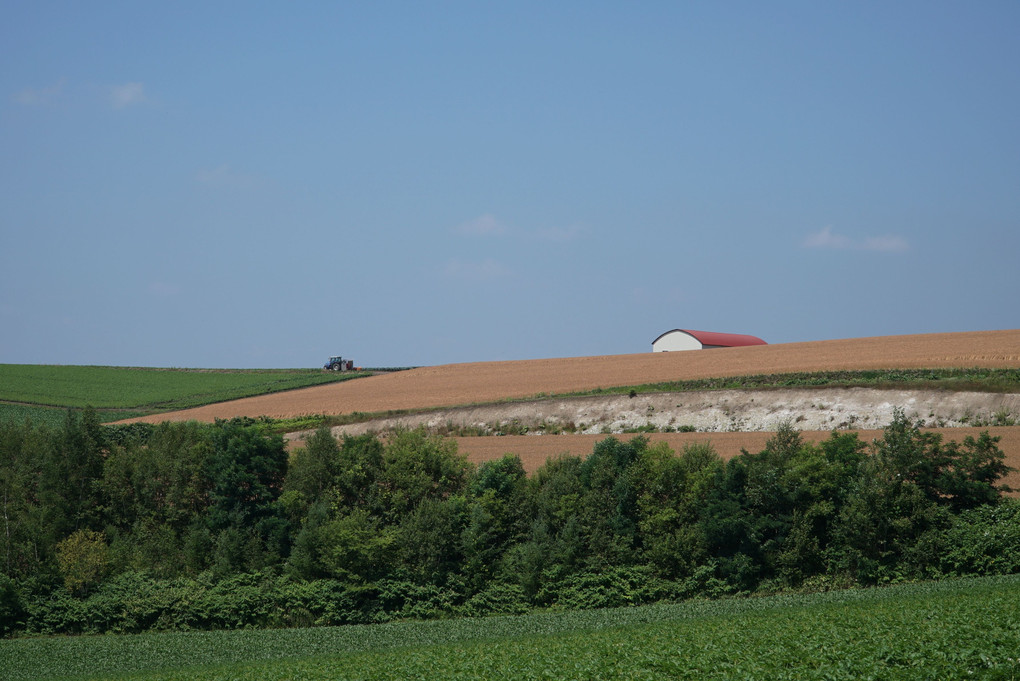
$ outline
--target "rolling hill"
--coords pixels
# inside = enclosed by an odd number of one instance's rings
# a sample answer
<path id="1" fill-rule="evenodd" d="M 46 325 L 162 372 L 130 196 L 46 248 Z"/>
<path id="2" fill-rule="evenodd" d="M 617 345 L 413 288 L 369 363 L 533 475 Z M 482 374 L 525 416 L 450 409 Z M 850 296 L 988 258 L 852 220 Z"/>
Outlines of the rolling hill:
<path id="1" fill-rule="evenodd" d="M 186 420 L 210 421 L 237 416 L 285 418 L 314 414 L 370 413 L 443 407 L 593 390 L 603 388 L 718 377 L 842 370 L 934 368 L 1020 368 L 1020 330 L 894 336 L 783 344 L 676 353 L 659 353 L 454 364 L 421 368 L 352 381 L 227 402 L 146 417 L 141 421 Z"/>

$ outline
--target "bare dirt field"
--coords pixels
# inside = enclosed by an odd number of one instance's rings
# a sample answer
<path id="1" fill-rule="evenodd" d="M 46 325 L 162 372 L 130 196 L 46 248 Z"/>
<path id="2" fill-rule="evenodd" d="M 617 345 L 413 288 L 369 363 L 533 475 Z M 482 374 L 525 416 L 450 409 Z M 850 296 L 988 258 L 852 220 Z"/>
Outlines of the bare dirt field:
<path id="1" fill-rule="evenodd" d="M 1020 426 L 989 426 L 997 422 L 1020 423 L 1020 394 L 853 388 L 802 388 L 796 389 L 702 391 L 698 392 L 594 396 L 500 403 L 401 415 L 333 428 L 336 437 L 403 428 L 424 427 L 434 432 L 467 432 L 493 434 L 457 438 L 459 450 L 476 464 L 511 453 L 518 454 L 530 474 L 550 457 L 565 454 L 584 456 L 608 434 L 624 439 L 635 436 L 624 432 L 646 426 L 661 431 L 693 426 L 697 432 L 658 432 L 648 435 L 653 442 L 665 441 L 675 452 L 694 442 L 709 442 L 726 460 L 744 450 L 757 453 L 784 422 L 802 431 L 805 441 L 820 442 L 834 430 L 856 432 L 865 443 L 881 437 L 881 429 L 891 422 L 898 408 L 913 422 L 930 427 L 947 441 L 975 437 L 985 429 L 998 437 L 1011 466 L 1020 469 Z M 295 448 L 311 432 L 291 434 Z M 1008 479 L 1009 486 L 1020 488 L 1020 472 Z M 527 431 L 528 435 L 495 435 L 501 433 Z"/>
<path id="2" fill-rule="evenodd" d="M 732 376 L 837 370 L 959 367 L 1020 368 L 1020 330 L 896 336 L 758 346 L 701 351 L 456 364 L 429 367 L 156 415 L 142 419 L 152 422 L 193 419 L 203 421 L 240 416 L 284 418 L 312 414 L 345 414 L 357 411 L 371 413 L 484 403 L 502 400 L 658 382 Z"/>
<path id="3" fill-rule="evenodd" d="M 871 395 L 859 406 L 847 409 L 853 389 L 831 395 L 813 391 L 774 391 L 736 396 L 720 392 L 659 396 L 579 398 L 590 401 L 579 407 L 567 400 L 547 400 L 544 396 L 614 387 L 718 377 L 840 370 L 931 368 L 1020 368 L 1020 330 L 863 338 L 700 351 L 457 364 L 422 368 L 153 416 L 143 420 L 210 420 L 240 416 L 283 418 L 316 414 L 378 413 L 482 405 L 512 399 L 537 398 L 525 404 L 468 407 L 465 423 L 500 421 L 504 416 L 484 417 L 472 412 L 481 409 L 518 409 L 517 418 L 529 418 L 536 423 L 568 417 L 582 434 L 458 438 L 459 447 L 471 461 L 480 462 L 514 452 L 531 472 L 551 456 L 563 454 L 586 455 L 601 438 L 606 424 L 633 425 L 669 417 L 677 427 L 715 410 L 714 424 L 690 423 L 705 432 L 651 434 L 652 441 L 667 441 L 675 451 L 690 442 L 709 441 L 725 459 L 746 451 L 760 451 L 780 419 L 790 419 L 809 442 L 827 438 L 833 428 L 858 429 L 866 442 L 879 437 L 893 407 L 901 407 L 932 426 L 962 426 L 939 429 L 945 439 L 961 440 L 985 429 L 1002 438 L 1000 444 L 1010 465 L 1020 469 L 1020 426 L 984 428 L 962 427 L 975 414 L 986 420 L 996 411 L 1020 417 L 1016 395 L 994 396 L 979 394 Z M 1006 482 L 1020 489 L 1020 475 L 1014 473 Z M 655 399 L 678 402 L 672 411 Z M 448 411 L 428 418 L 449 419 Z"/>

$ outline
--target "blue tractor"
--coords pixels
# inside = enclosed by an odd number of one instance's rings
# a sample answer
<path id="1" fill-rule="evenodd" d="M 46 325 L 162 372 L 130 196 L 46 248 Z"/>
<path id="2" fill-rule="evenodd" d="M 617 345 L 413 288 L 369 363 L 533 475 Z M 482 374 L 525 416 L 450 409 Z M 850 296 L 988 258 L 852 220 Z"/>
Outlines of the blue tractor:
<path id="1" fill-rule="evenodd" d="M 345 360 L 339 356 L 330 357 L 329 362 L 324 367 L 324 369 L 335 371 L 351 371 L 354 369 L 353 360 Z"/>

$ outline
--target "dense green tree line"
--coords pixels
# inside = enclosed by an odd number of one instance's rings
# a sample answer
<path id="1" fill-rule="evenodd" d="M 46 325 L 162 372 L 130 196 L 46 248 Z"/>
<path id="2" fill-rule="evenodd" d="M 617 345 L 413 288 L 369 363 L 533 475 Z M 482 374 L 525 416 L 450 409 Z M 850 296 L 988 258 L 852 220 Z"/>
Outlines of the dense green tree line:
<path id="1" fill-rule="evenodd" d="M 0 633 L 134 631 L 152 628 L 205 628 L 328 624 L 527 610 L 534 607 L 592 607 L 789 588 L 823 588 L 945 576 L 1020 571 L 1020 503 L 1002 497 L 1001 479 L 1008 471 L 996 439 L 986 434 L 957 443 L 923 431 L 899 412 L 880 440 L 865 444 L 854 433 L 836 432 L 819 445 L 805 443 L 793 428 L 784 426 L 759 453 L 745 453 L 725 463 L 708 445 L 692 445 L 678 453 L 642 438 L 600 441 L 589 456 L 554 458 L 529 478 L 513 454 L 474 468 L 457 452 L 455 442 L 419 430 L 336 439 L 324 428 L 290 456 L 281 437 L 264 435 L 252 422 L 174 423 L 126 428 L 103 427 L 89 411 L 69 414 L 63 426 L 0 424 Z"/>

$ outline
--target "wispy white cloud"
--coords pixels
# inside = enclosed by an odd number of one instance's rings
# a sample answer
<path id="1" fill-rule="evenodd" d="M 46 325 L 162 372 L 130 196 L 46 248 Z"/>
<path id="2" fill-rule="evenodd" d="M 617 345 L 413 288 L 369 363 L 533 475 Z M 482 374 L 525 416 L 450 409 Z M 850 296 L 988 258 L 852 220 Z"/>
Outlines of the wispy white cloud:
<path id="1" fill-rule="evenodd" d="M 63 91 L 67 80 L 62 77 L 56 84 L 47 87 L 35 88 L 26 88 L 17 93 L 13 97 L 14 101 L 20 104 L 28 106 L 44 104 L 59 98 Z"/>
<path id="2" fill-rule="evenodd" d="M 827 226 L 818 232 L 810 235 L 804 240 L 804 246 L 808 248 L 843 249 L 853 247 L 850 239 L 841 235 L 833 234 L 831 226 Z"/>
<path id="3" fill-rule="evenodd" d="M 110 100 L 113 107 L 117 109 L 125 108 L 131 106 L 146 103 L 148 99 L 145 93 L 143 82 L 131 82 L 110 87 Z"/>
<path id="4" fill-rule="evenodd" d="M 455 260 L 448 261 L 443 271 L 444 276 L 448 278 L 476 282 L 490 281 L 506 277 L 511 274 L 511 270 L 501 263 L 491 258 L 480 261 L 470 262 Z"/>
<path id="5" fill-rule="evenodd" d="M 491 214 L 485 214 L 454 227 L 454 232 L 462 235 L 471 236 L 485 236 L 500 235 L 506 232 L 506 227 Z"/>
<path id="6" fill-rule="evenodd" d="M 821 230 L 806 237 L 802 247 L 814 249 L 843 250 L 859 250 L 890 253 L 909 250 L 909 244 L 906 239 L 897 235 L 885 235 L 873 237 L 867 237 L 859 241 L 833 231 L 832 226 L 825 226 Z"/>

